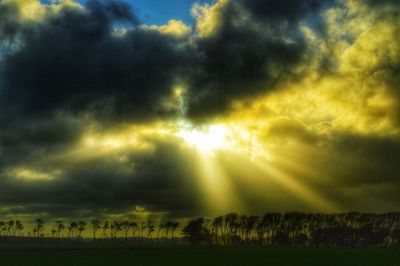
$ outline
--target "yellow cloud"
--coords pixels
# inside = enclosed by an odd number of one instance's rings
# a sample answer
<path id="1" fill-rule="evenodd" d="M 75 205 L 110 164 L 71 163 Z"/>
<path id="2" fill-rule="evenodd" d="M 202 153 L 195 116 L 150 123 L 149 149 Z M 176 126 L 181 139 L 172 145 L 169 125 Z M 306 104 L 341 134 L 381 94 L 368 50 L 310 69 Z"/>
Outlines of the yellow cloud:
<path id="1" fill-rule="evenodd" d="M 170 20 L 169 19 L 168 24 L 159 26 L 155 25 L 149 26 L 142 26 L 145 28 L 158 31 L 161 33 L 166 34 L 172 35 L 180 37 L 186 36 L 190 34 L 191 32 L 191 27 L 187 25 L 181 21 L 177 20 Z"/>
<path id="2" fill-rule="evenodd" d="M 220 21 L 221 11 L 229 2 L 229 0 L 218 0 L 215 4 L 211 5 L 207 4 L 203 5 L 196 3 L 193 7 L 192 14 L 196 20 L 196 28 L 197 32 L 200 37 L 206 37 L 212 34 L 218 27 Z"/>
<path id="3" fill-rule="evenodd" d="M 26 20 L 39 21 L 44 19 L 47 15 L 51 15 L 57 13 L 62 9 L 66 7 L 71 8 L 83 8 L 79 3 L 74 0 L 68 0 L 52 1 L 52 3 L 47 5 L 41 3 L 40 0 L 4 0 L 0 5 L 6 5 L 14 7 L 18 12 L 21 19 Z"/>
<path id="4" fill-rule="evenodd" d="M 60 175 L 61 171 L 58 170 L 54 171 L 43 171 L 35 169 L 33 169 L 25 167 L 17 167 L 17 168 L 9 170 L 7 174 L 12 177 L 29 181 L 34 181 L 41 180 L 50 181 L 56 178 Z"/>

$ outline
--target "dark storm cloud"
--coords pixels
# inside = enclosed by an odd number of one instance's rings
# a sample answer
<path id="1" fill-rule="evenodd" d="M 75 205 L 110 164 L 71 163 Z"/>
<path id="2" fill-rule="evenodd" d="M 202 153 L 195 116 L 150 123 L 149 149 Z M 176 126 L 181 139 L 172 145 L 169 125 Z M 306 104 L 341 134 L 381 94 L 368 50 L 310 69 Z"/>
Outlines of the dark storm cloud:
<path id="1" fill-rule="evenodd" d="M 17 51 L 5 56 L 1 74 L 2 107 L 8 114 L 2 114 L 3 119 L 11 113 L 24 117 L 48 115 L 61 110 L 71 111 L 72 113 L 91 112 L 108 119 L 142 119 L 158 114 L 160 101 L 169 94 L 175 79 L 175 75 L 184 62 L 183 47 L 178 47 L 179 42 L 178 38 L 162 35 L 156 31 L 144 30 L 137 26 L 137 20 L 126 5 L 119 2 L 110 1 L 89 1 L 85 10 L 66 8 L 56 15 L 52 15 L 37 23 L 36 30 L 20 37 L 19 41 L 23 43 Z M 122 36 L 115 36 L 112 29 L 116 24 L 127 25 L 131 28 Z"/>
<path id="2" fill-rule="evenodd" d="M 11 41 L 18 35 L 23 32 L 27 34 L 27 30 L 31 27 L 29 25 L 25 25 L 20 21 L 18 11 L 15 5 L 2 5 L 2 1 L 0 1 L 0 43 L 7 41 Z"/>
<path id="3" fill-rule="evenodd" d="M 106 209 L 122 213 L 132 210 L 136 206 L 143 206 L 152 211 L 172 211 L 172 215 L 181 216 L 195 213 L 199 210 L 198 201 L 198 192 L 195 177 L 192 171 L 193 163 L 186 153 L 179 150 L 173 141 L 157 142 L 155 152 L 125 152 L 88 160 L 83 160 L 63 166 L 61 175 L 53 180 L 28 180 L 15 178 L 4 173 L 0 174 L 0 202 L 6 206 L 25 206 L 23 212 L 36 212 L 63 213 L 66 205 L 70 208 L 69 212 L 79 213 L 82 209 L 97 211 L 101 214 L 101 210 Z M 121 157 L 125 158 L 123 162 L 119 161 Z"/>
<path id="4" fill-rule="evenodd" d="M 286 21 L 289 23 L 296 23 L 309 13 L 314 12 L 319 10 L 322 5 L 325 1 L 321 0 L 288 0 L 284 1 L 266 0 L 262 1 L 254 0 L 239 0 L 238 2 L 240 3 L 253 14 L 259 19 L 271 21 L 275 20 L 282 21 Z"/>
<path id="5" fill-rule="evenodd" d="M 400 198 L 399 190 L 400 186 L 400 166 L 397 159 L 400 158 L 400 138 L 393 136 L 374 136 L 368 135 L 364 136 L 343 132 L 330 137 L 321 147 L 323 150 L 313 156 L 313 162 L 309 163 L 309 166 L 332 178 L 332 185 L 324 187 L 321 191 L 324 195 L 329 195 L 346 210 L 351 211 L 355 210 L 372 212 L 397 211 Z"/>
<path id="6" fill-rule="evenodd" d="M 365 3 L 370 4 L 370 5 L 375 7 L 379 6 L 396 5 L 400 5 L 400 2 L 397 0 L 364 0 Z"/>
<path id="7" fill-rule="evenodd" d="M 328 1 L 319 0 L 283 1 L 238 0 L 225 3 L 218 12 L 218 21 L 215 31 L 207 36 L 178 37 L 139 27 L 139 22 L 126 4 L 115 1 L 89 1 L 84 10 L 67 8 L 56 14 L 48 15 L 41 23 L 25 22 L 18 18 L 17 9 L 11 5 L 0 5 L 0 34 L 3 40 L 17 38 L 20 47 L 5 56 L 0 72 L 0 102 L 4 111 L 0 118 L 4 120 L 12 116 L 41 116 L 66 111 L 76 114 L 84 112 L 94 115 L 101 120 L 138 120 L 172 114 L 160 104 L 168 97 L 175 82 L 183 80 L 187 84 L 186 101 L 187 115 L 191 118 L 207 118 L 225 112 L 233 101 L 252 98 L 275 89 L 284 81 L 301 79 L 304 75 L 302 70 L 313 56 L 313 52 L 299 26 L 303 22 L 315 27 L 321 23 L 322 19 L 316 19 L 322 9 L 328 5 Z M 123 36 L 115 36 L 113 28 L 119 25 L 124 25 L 130 28 Z M 366 2 L 376 7 L 379 3 L 372 0 Z M 382 1 L 389 4 L 396 1 Z"/>
<path id="8" fill-rule="evenodd" d="M 69 117 L 56 116 L 44 119 L 34 119 L 21 122 L 17 121 L 13 123 L 3 125 L 0 130 L 0 169 L 10 165 L 21 163 L 28 163 L 35 160 L 43 154 L 49 154 L 52 152 L 58 152 L 66 150 L 79 140 L 83 131 L 85 125 L 85 121 L 80 120 Z"/>
<path id="9" fill-rule="evenodd" d="M 0 11 L 4 17 L 0 26 L 0 32 L 4 39 L 18 39 L 20 47 L 5 56 L 3 66 L 0 70 L 0 80 L 1 104 L 8 113 L 21 116 L 44 116 L 62 110 L 77 113 L 88 112 L 103 120 L 135 120 L 170 114 L 169 110 L 163 110 L 160 103 L 169 95 L 176 80 L 184 80 L 188 87 L 186 108 L 189 116 L 193 118 L 212 116 L 226 110 L 233 101 L 253 97 L 276 88 L 277 83 L 302 76 L 294 70 L 305 62 L 310 51 L 297 23 L 319 9 L 322 1 L 262 1 L 242 0 L 229 2 L 218 12 L 219 20 L 216 31 L 209 36 L 185 38 L 160 33 L 140 27 L 135 16 L 124 3 L 113 1 L 89 1 L 84 10 L 67 8 L 56 14 L 49 15 L 41 22 L 25 22 L 19 19 L 12 5 L 2 5 Z M 123 36 L 115 36 L 112 29 L 117 25 L 124 25 L 130 28 Z"/>
<path id="10" fill-rule="evenodd" d="M 336 158 L 336 163 L 332 164 L 326 166 L 327 170 L 332 171 L 337 177 L 341 179 L 344 185 L 349 184 L 356 186 L 363 184 L 395 183 L 400 186 L 400 166 L 397 159 L 400 158 L 400 139 L 396 137 L 363 136 L 345 133 L 335 135 L 333 140 L 328 143 L 328 147 Z"/>
<path id="11" fill-rule="evenodd" d="M 209 36 L 198 39 L 196 43 L 197 47 L 198 58 L 193 67 L 193 72 L 189 80 L 188 107 L 188 115 L 194 118 L 213 115 L 226 110 L 232 101 L 249 98 L 272 90 L 282 81 L 299 78 L 295 70 L 296 67 L 306 62 L 308 50 L 307 44 L 302 33 L 299 29 L 298 24 L 299 20 L 304 18 L 310 12 L 319 8 L 316 1 L 252 1 L 244 0 L 242 1 L 231 1 L 220 11 L 218 24 L 215 31 Z M 245 11 L 249 12 L 250 16 Z"/>
<path id="12" fill-rule="evenodd" d="M 8 147 L 12 148 L 19 145 L 29 145 L 33 144 L 44 145 L 50 145 L 62 143 L 69 143 L 79 137 L 82 132 L 80 132 L 83 122 L 70 118 L 54 117 L 56 118 L 44 120 L 29 121 L 29 123 L 19 124 L 15 124 L 8 127 L 0 132 L 0 142 L 3 147 Z"/>

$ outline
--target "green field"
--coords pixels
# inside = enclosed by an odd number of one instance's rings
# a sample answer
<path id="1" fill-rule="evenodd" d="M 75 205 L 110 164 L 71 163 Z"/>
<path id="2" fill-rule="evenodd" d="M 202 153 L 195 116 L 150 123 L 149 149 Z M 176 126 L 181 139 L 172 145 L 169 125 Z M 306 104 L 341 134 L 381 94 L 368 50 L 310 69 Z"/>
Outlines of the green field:
<path id="1" fill-rule="evenodd" d="M 66 265 L 71 266 L 86 265 L 114 265 L 161 266 L 167 265 L 180 266 L 267 266 L 315 266 L 400 266 L 400 252 L 391 250 L 377 249 L 310 249 L 296 248 L 240 249 L 232 248 L 230 249 L 147 249 L 125 250 L 90 250 L 68 251 L 6 251 L 0 252 L 0 265 L 16 265 L 20 266 L 27 265 L 44 265 L 61 266 Z"/>

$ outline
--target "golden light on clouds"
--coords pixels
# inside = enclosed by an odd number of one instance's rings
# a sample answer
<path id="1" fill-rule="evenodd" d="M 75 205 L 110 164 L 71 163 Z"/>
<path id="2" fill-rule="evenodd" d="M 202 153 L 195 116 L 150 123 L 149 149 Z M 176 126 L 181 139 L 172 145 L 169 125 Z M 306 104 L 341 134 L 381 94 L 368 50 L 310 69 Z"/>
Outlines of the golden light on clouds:
<path id="1" fill-rule="evenodd" d="M 52 14 L 52 16 L 64 8 L 75 8 L 83 10 L 83 6 L 78 2 L 74 0 L 63 0 L 55 1 L 50 5 L 46 5 L 42 4 L 40 0 L 4 0 L 2 4 L 13 6 L 18 10 L 21 19 L 34 21 L 38 21 L 43 20 L 46 16 Z"/>
<path id="2" fill-rule="evenodd" d="M 58 170 L 44 171 L 23 167 L 19 167 L 19 168 L 12 169 L 8 171 L 8 175 L 13 177 L 27 181 L 50 181 L 55 179 L 58 178 L 62 171 Z"/>
<path id="3" fill-rule="evenodd" d="M 257 109 L 246 118 L 245 112 L 240 112 L 241 116 L 235 119 L 231 117 L 217 124 L 196 126 L 184 121 L 172 122 L 138 126 L 128 126 L 119 130 L 115 130 L 86 134 L 74 155 L 83 158 L 111 156 L 116 158 L 128 151 L 151 153 L 156 149 L 153 141 L 173 139 L 185 147 L 183 151 L 192 156 L 196 166 L 193 170 L 198 182 L 204 208 L 215 214 L 232 210 L 245 210 L 236 191 L 233 180 L 226 168 L 220 161 L 221 151 L 238 154 L 259 171 L 263 173 L 262 177 L 255 175 L 250 172 L 241 176 L 257 184 L 269 183 L 279 187 L 303 201 L 310 206 L 319 210 L 338 211 L 339 207 L 308 187 L 295 177 L 297 172 L 309 177 L 318 178 L 323 174 L 299 164 L 296 159 L 290 160 L 286 153 L 301 153 L 297 145 L 312 138 L 301 123 L 292 119 L 271 117 L 270 119 L 259 120 L 249 119 L 257 117 L 259 110 Z M 286 141 L 291 138 L 286 134 L 295 134 L 294 145 Z M 238 160 L 233 162 L 237 166 L 243 165 L 242 161 Z M 282 146 L 287 146 L 285 151 L 281 150 Z M 287 139 L 282 143 L 282 138 Z M 119 160 L 123 165 L 124 160 Z M 127 170 L 132 172 L 133 168 Z"/>
<path id="4" fill-rule="evenodd" d="M 193 6 L 192 13 L 196 20 L 197 26 L 197 30 L 200 37 L 206 37 L 212 34 L 218 27 L 220 21 L 221 11 L 224 7 L 230 0 L 218 0 L 215 4 L 211 5 L 206 4 L 204 5 L 196 4 Z"/>
<path id="5" fill-rule="evenodd" d="M 168 34 L 180 37 L 186 36 L 190 34 L 192 30 L 191 27 L 179 20 L 176 20 L 172 19 L 174 20 L 169 20 L 167 24 L 159 26 L 157 25 L 148 26 L 146 25 L 142 26 L 146 29 L 149 29 L 158 31 L 162 33 L 163 34 Z"/>

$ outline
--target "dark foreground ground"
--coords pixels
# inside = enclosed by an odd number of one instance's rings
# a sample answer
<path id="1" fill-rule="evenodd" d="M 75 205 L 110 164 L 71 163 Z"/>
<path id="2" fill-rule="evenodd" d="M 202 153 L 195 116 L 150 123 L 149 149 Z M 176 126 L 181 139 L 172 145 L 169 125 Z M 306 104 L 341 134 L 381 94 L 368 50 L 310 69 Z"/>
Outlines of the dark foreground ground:
<path id="1" fill-rule="evenodd" d="M 216 249 L 209 248 L 187 249 L 177 249 L 146 249 L 124 250 L 52 250 L 19 251 L 11 250 L 4 251 L 0 251 L 0 265 L 10 266 L 15 265 L 21 266 L 25 265 L 78 266 L 83 265 L 88 266 L 93 265 L 97 266 L 106 265 L 116 266 L 121 265 L 146 266 L 230 266 L 325 266 L 400 266 L 400 251 L 377 249 L 315 249 L 293 248 L 266 248 L 262 249 L 256 248 L 238 248 Z"/>

